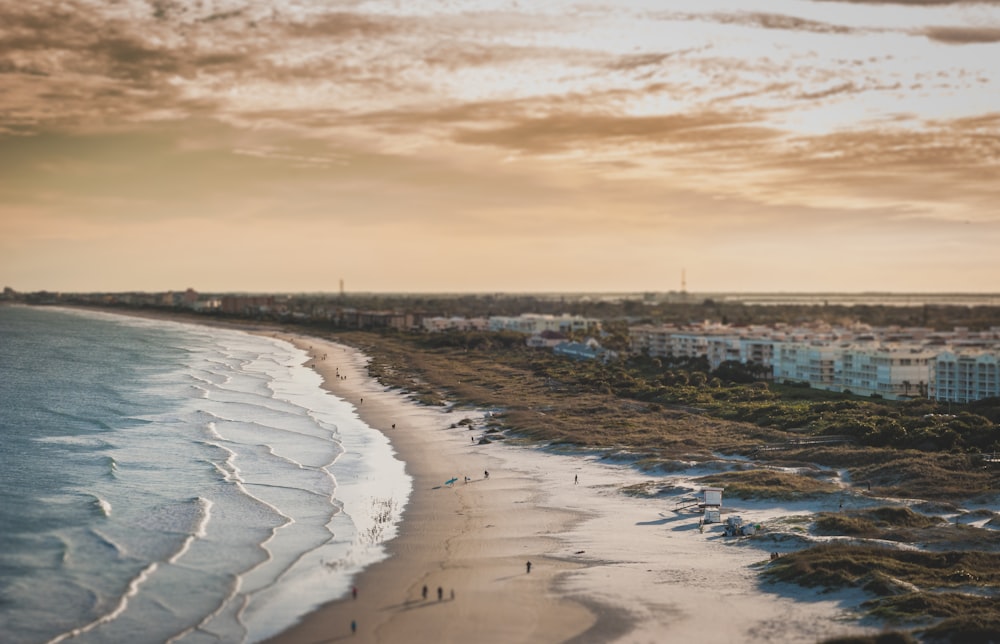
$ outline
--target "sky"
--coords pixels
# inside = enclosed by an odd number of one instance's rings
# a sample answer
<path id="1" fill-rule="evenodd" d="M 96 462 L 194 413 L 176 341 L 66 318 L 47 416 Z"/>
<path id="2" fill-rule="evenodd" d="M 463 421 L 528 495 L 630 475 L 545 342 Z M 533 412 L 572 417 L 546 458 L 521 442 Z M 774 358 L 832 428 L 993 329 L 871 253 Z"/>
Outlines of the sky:
<path id="1" fill-rule="evenodd" d="M 503 1 L 167 0 L 0 0 L 0 287 L 71 292 L 162 290 L 303 292 L 363 292 L 629 292 L 681 290 L 696 292 L 1000 292 L 1000 1 L 900 0 Z"/>

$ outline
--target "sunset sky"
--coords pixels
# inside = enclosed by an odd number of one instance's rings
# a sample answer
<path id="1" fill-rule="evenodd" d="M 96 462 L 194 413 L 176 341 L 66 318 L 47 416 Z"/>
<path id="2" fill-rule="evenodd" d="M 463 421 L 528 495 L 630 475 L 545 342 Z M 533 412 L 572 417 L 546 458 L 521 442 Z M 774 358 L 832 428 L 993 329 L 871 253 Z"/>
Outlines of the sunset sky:
<path id="1" fill-rule="evenodd" d="M 434 292 L 663 291 L 679 288 L 683 269 L 689 291 L 1000 291 L 1000 0 L 953 2 L 947 0 L 593 1 L 378 2 L 319 0 L 0 0 L 0 285 L 23 291 L 336 291 L 342 278 L 348 291 Z"/>

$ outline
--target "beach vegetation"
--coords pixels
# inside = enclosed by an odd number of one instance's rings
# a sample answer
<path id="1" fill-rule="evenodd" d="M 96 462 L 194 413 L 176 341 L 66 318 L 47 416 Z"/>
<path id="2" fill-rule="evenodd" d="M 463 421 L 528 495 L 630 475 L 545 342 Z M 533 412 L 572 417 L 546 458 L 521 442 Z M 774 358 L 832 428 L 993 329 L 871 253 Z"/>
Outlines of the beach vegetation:
<path id="1" fill-rule="evenodd" d="M 917 540 L 917 530 L 941 526 L 947 522 L 939 517 L 923 515 L 905 507 L 879 507 L 869 509 L 836 513 L 825 512 L 818 514 L 815 522 L 817 534 L 852 536 L 893 541 L 910 542 Z"/>
<path id="2" fill-rule="evenodd" d="M 862 605 L 869 615 L 893 623 L 932 624 L 920 631 L 921 640 L 957 642 L 986 642 L 982 634 L 1000 632 L 1000 614 L 996 610 L 996 593 L 1000 579 L 1000 553 L 974 550 L 964 551 L 929 552 L 906 548 L 891 548 L 879 545 L 830 543 L 818 545 L 774 559 L 763 571 L 765 578 L 829 591 L 857 587 L 876 596 Z"/>
<path id="3" fill-rule="evenodd" d="M 732 471 L 700 477 L 697 482 L 706 486 L 724 487 L 727 496 L 745 499 L 756 499 L 763 498 L 789 500 L 797 500 L 839 492 L 838 486 L 809 474 L 761 468 L 742 471 Z"/>

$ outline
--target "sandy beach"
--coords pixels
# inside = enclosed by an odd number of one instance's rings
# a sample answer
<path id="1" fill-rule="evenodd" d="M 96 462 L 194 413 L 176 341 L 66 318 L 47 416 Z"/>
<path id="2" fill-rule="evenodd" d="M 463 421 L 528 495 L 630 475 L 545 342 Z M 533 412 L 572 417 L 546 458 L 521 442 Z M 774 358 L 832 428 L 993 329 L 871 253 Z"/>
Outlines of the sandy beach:
<path id="1" fill-rule="evenodd" d="M 364 422 L 385 433 L 414 481 L 412 496 L 405 509 L 399 535 L 387 544 L 390 558 L 365 570 L 356 580 L 357 595 L 323 606 L 271 641 L 277 644 L 310 644 L 350 639 L 365 642 L 439 641 L 444 642 L 805 642 L 868 633 L 846 609 L 856 597 L 832 594 L 820 595 L 795 587 L 761 589 L 757 569 L 779 547 L 768 541 L 726 538 L 719 524 L 699 530 L 699 514 L 673 511 L 673 502 L 624 494 L 621 488 L 640 483 L 684 487 L 698 471 L 655 476 L 593 453 L 564 454 L 538 447 L 493 443 L 479 446 L 484 413 L 472 410 L 446 410 L 415 404 L 401 392 L 388 390 L 367 376 L 365 356 L 354 349 L 316 338 L 278 334 L 309 352 L 329 391 L 353 403 Z M 764 503 L 724 502 L 724 511 L 758 523 L 828 509 L 820 503 L 780 507 Z M 457 424 L 468 417 L 474 430 Z"/>

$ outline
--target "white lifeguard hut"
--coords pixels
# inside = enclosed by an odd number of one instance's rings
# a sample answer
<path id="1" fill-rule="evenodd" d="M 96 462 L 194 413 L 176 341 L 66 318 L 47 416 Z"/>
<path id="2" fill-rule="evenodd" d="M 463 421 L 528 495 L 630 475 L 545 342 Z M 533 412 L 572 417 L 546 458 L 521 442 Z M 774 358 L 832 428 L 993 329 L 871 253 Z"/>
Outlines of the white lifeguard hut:
<path id="1" fill-rule="evenodd" d="M 725 488 L 711 487 L 707 487 L 700 490 L 701 498 L 698 507 L 702 509 L 704 514 L 703 523 L 717 523 L 721 522 L 722 494 Z"/>

